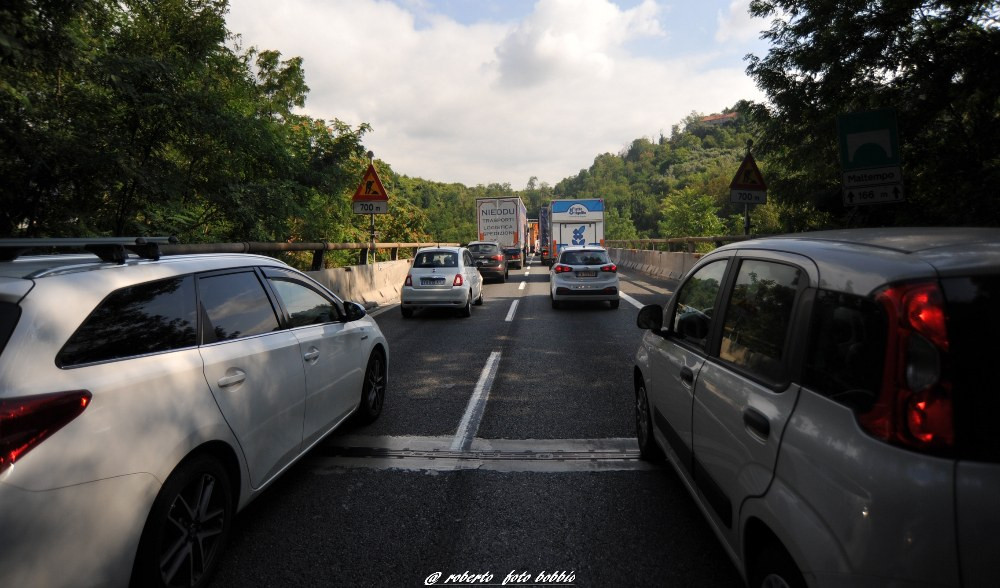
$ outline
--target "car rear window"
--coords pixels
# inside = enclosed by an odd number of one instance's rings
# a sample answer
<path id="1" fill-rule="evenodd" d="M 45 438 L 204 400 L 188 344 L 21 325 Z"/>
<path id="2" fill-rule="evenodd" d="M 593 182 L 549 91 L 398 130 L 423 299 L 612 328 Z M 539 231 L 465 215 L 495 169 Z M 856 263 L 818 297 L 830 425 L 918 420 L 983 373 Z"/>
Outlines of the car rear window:
<path id="1" fill-rule="evenodd" d="M 473 253 L 488 254 L 492 254 L 499 253 L 499 246 L 492 244 L 471 244 L 468 246 L 468 250 Z"/>
<path id="2" fill-rule="evenodd" d="M 99 304 L 70 338 L 57 355 L 56 362 L 59 367 L 70 367 L 90 363 L 114 360 L 194 346 L 197 342 L 196 333 L 195 291 L 192 277 L 188 276 L 139 284 L 114 291 Z"/>
<path id="3" fill-rule="evenodd" d="M 1000 353 L 1000 275 L 943 279 L 941 283 L 947 306 L 947 324 L 949 344 L 949 360 L 954 363 L 949 371 L 954 385 L 956 444 L 961 456 L 967 459 L 1000 463 L 1000 436 L 997 432 L 996 419 L 1000 411 L 1000 388 L 997 384 L 996 363 Z"/>
<path id="4" fill-rule="evenodd" d="M 569 265 L 597 265 L 610 263 L 607 253 L 603 251 L 568 251 L 563 253 L 562 259 L 561 263 Z"/>
<path id="5" fill-rule="evenodd" d="M 458 267 L 458 257 L 454 252 L 438 251 L 424 252 L 418 253 L 415 257 L 413 267 L 420 268 L 447 267 Z"/>

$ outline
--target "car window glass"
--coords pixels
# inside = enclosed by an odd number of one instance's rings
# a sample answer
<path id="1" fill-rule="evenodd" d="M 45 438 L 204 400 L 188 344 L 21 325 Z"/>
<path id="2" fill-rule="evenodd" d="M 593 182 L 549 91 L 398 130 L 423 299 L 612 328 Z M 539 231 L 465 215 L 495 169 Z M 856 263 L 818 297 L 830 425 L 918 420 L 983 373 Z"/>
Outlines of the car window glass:
<path id="1" fill-rule="evenodd" d="M 677 294 L 677 302 L 671 330 L 681 339 L 706 351 L 708 337 L 711 329 L 713 310 L 727 265 L 728 260 L 720 260 L 706 265 L 695 272 L 684 284 Z"/>
<path id="2" fill-rule="evenodd" d="M 290 317 L 290 324 L 291 328 L 307 325 L 313 325 L 339 321 L 339 314 L 334 304 L 329 300 L 314 290 L 300 283 L 284 279 L 269 278 L 269 282 L 283 303 Z"/>
<path id="3" fill-rule="evenodd" d="M 470 244 L 468 248 L 473 253 L 485 254 L 498 253 L 498 246 L 491 244 Z"/>
<path id="4" fill-rule="evenodd" d="M 118 359 L 194 346 L 197 342 L 196 329 L 195 294 L 192 277 L 188 276 L 139 284 L 114 291 L 99 304 L 69 339 L 57 355 L 56 363 L 61 367 Z"/>
<path id="5" fill-rule="evenodd" d="M 793 305 L 802 275 L 801 270 L 792 266 L 767 261 L 745 260 L 741 264 L 727 307 L 720 350 L 720 358 L 745 368 L 767 380 L 780 381 L 782 374 L 782 359 L 786 336 L 791 320 Z"/>
<path id="6" fill-rule="evenodd" d="M 563 258 L 563 263 L 569 265 L 598 265 L 608 263 L 608 257 L 606 253 L 602 251 L 573 251 L 569 252 L 565 252 Z"/>
<path id="7" fill-rule="evenodd" d="M 868 411 L 877 397 L 881 386 L 888 326 L 884 310 L 872 299 L 850 294 L 821 291 L 816 296 L 811 317 L 808 352 L 803 377 L 804 386 L 862 412 Z"/>
<path id="8" fill-rule="evenodd" d="M 417 254 L 414 261 L 414 267 L 421 268 L 446 267 L 458 267 L 458 260 L 456 254 L 452 252 L 433 251 L 435 252 L 422 252 Z"/>
<path id="9" fill-rule="evenodd" d="M 11 302 L 0 302 L 0 354 L 1 354 L 20 317 L 21 311 L 19 304 Z"/>
<path id="10" fill-rule="evenodd" d="M 273 331 L 279 329 L 278 319 L 261 283 L 254 272 L 249 271 L 201 277 L 199 281 L 199 292 L 204 314 L 204 342 L 208 343 L 256 335 Z"/>

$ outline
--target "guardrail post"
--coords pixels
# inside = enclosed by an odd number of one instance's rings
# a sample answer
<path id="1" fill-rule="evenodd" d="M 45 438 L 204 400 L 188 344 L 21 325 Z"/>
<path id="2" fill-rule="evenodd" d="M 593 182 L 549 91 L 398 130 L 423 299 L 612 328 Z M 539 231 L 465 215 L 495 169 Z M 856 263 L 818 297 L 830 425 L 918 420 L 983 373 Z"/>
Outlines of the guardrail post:
<path id="1" fill-rule="evenodd" d="M 359 265 L 368 265 L 368 259 L 370 248 L 366 247 L 360 248 L 359 259 Z"/>
<path id="2" fill-rule="evenodd" d="M 398 255 L 399 251 L 399 247 L 393 247 L 390 251 L 390 260 L 395 261 L 399 259 Z"/>
<path id="3" fill-rule="evenodd" d="M 311 267 L 311 271 L 319 271 L 323 269 L 323 261 L 325 249 L 318 249 L 313 251 L 313 257 Z"/>

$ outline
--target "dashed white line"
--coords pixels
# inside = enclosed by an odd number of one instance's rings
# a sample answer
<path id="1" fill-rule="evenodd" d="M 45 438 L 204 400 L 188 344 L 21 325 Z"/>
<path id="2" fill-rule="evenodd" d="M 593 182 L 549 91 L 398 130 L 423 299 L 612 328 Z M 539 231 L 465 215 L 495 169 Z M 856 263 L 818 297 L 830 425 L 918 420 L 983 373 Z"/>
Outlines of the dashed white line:
<path id="1" fill-rule="evenodd" d="M 483 369 L 451 445 L 451 451 L 463 451 L 468 449 L 476 435 L 497 370 L 501 354 L 500 351 L 492 351 Z"/>
<path id="2" fill-rule="evenodd" d="M 644 305 L 640 302 L 632 297 L 626 294 L 620 292 L 619 295 L 620 298 L 623 299 L 635 307 L 641 309 Z"/>
<path id="3" fill-rule="evenodd" d="M 519 285 L 518 289 L 521 290 L 525 289 L 526 285 L 526 281 L 522 281 Z"/>
<path id="4" fill-rule="evenodd" d="M 512 322 L 519 300 L 514 300 L 511 304 L 510 308 L 507 315 L 506 314 L 505 322 Z"/>

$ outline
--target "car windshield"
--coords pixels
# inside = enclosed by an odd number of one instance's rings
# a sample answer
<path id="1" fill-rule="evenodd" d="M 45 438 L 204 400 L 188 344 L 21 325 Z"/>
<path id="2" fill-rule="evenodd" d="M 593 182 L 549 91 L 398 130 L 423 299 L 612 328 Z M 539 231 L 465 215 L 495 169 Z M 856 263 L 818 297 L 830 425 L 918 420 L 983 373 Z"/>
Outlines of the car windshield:
<path id="1" fill-rule="evenodd" d="M 569 251 L 563 253 L 562 263 L 569 265 L 596 265 L 609 263 L 609 259 L 606 252 L 602 251 Z"/>
<path id="2" fill-rule="evenodd" d="M 430 252 L 421 252 L 416 255 L 414 262 L 414 267 L 419 268 L 448 267 L 458 267 L 458 258 L 456 254 L 452 252 L 440 251 L 432 251 Z"/>
<path id="3" fill-rule="evenodd" d="M 468 249 L 473 253 L 498 253 L 498 246 L 491 244 L 469 244 Z"/>

